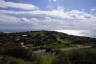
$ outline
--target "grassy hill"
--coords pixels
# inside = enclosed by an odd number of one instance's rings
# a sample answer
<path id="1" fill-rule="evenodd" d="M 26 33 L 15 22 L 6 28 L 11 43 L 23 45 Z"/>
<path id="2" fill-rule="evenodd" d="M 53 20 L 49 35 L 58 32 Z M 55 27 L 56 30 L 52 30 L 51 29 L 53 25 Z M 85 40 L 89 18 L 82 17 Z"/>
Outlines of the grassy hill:
<path id="1" fill-rule="evenodd" d="M 70 35 L 63 33 L 52 31 L 28 31 L 26 32 L 10 33 L 2 33 L 1 31 L 0 36 L 0 64 L 25 64 L 23 63 L 28 64 L 28 63 L 31 64 L 80 64 L 80 62 L 84 64 L 84 63 L 89 64 L 87 63 L 92 64 L 96 64 L 95 60 L 96 58 L 96 52 L 95 54 L 96 48 L 95 49 L 96 45 L 96 38 L 93 38 L 81 36 L 76 36 Z"/>
<path id="2" fill-rule="evenodd" d="M 0 43 L 4 43 L 2 44 L 7 43 L 17 43 L 24 42 L 24 44 L 28 44 L 41 45 L 48 44 L 63 43 L 70 43 L 68 42 L 77 44 L 92 43 L 96 43 L 96 38 L 92 38 L 80 36 L 75 36 L 62 33 L 53 31 L 30 31 L 32 32 L 28 31 L 30 32 L 25 32 L 11 33 L 0 33 Z"/>

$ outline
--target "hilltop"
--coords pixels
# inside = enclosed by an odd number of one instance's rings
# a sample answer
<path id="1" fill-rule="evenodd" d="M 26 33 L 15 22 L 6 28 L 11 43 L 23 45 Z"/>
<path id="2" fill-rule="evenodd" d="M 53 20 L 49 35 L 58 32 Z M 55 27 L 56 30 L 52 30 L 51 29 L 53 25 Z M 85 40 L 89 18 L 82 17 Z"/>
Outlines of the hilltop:
<path id="1" fill-rule="evenodd" d="M 96 38 L 93 38 L 81 36 L 77 36 L 69 35 L 64 33 L 52 31 L 29 31 L 27 32 L 10 33 L 2 33 L 1 31 L 0 36 L 0 43 L 4 43 L 2 44 L 7 43 L 11 43 L 9 44 L 14 43 L 15 44 L 23 42 L 25 44 L 31 44 L 38 45 L 51 44 L 60 43 L 64 43 L 65 42 L 66 44 L 67 40 L 69 42 L 70 40 L 70 43 L 75 44 L 80 44 L 91 43 L 89 44 L 94 43 L 96 43 Z"/>

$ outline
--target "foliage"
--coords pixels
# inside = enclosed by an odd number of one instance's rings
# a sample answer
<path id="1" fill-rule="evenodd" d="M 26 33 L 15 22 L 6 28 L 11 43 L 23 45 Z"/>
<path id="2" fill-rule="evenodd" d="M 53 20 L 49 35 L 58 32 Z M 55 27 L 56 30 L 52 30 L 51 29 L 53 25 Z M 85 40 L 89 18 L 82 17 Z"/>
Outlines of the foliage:
<path id="1" fill-rule="evenodd" d="M 36 55 L 36 54 L 33 53 L 32 50 L 28 49 L 30 48 L 19 47 L 15 46 L 17 47 L 7 48 L 2 47 L 3 50 L 0 50 L 0 55 L 5 55 L 14 57 L 23 59 L 29 61 L 37 61 L 39 59 Z"/>
<path id="2" fill-rule="evenodd" d="M 66 51 L 59 53 L 57 57 L 55 62 L 53 63 L 56 64 L 96 64 L 96 60 L 95 62 L 96 58 L 96 48 L 92 48 L 88 49 L 84 49 L 74 50 Z"/>
<path id="3" fill-rule="evenodd" d="M 48 44 L 55 44 L 59 43 L 70 44 L 77 44 L 92 43 L 96 43 L 96 39 L 94 38 L 84 37 L 80 36 L 76 36 L 68 35 L 63 33 L 52 31 L 29 31 L 31 32 L 26 32 L 12 33 L 0 33 L 0 43 L 1 43 L 5 44 L 3 43 L 7 44 L 18 45 L 22 42 L 25 44 L 31 44 L 37 46 Z"/>
<path id="4" fill-rule="evenodd" d="M 40 64 L 52 64 L 54 60 L 54 57 L 50 56 L 42 56 L 40 62 Z"/>
<path id="5" fill-rule="evenodd" d="M 75 36 L 62 33 L 53 31 L 29 31 L 27 32 L 10 33 L 0 33 L 0 56 L 1 54 L 0 59 L 0 64 L 33 64 L 31 63 L 36 64 L 96 64 L 95 59 L 96 61 L 96 38 L 92 38 L 80 36 Z M 80 49 L 80 47 L 85 47 L 87 46 L 91 46 L 90 48 L 86 49 Z M 72 49 L 70 50 L 64 51 L 60 49 L 66 49 L 68 48 Z M 43 52 L 39 52 L 37 51 L 42 51 L 43 49 Z M 77 48 L 76 50 L 73 48 Z M 25 44 L 22 44 L 23 43 Z"/>
<path id="6" fill-rule="evenodd" d="M 9 56 L 0 56 L 0 64 L 34 64 L 32 62 L 23 60 L 23 59 L 13 57 Z"/>

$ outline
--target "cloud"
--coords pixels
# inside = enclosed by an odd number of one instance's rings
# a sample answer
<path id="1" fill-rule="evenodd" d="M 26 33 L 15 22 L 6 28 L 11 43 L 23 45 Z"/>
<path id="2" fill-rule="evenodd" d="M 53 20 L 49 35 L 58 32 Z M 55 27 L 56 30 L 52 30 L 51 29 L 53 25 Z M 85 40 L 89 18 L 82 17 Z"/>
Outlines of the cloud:
<path id="1" fill-rule="evenodd" d="M 49 2 L 56 2 L 58 0 L 49 0 Z"/>
<path id="2" fill-rule="evenodd" d="M 20 19 L 16 18 L 18 17 L 8 15 L 6 14 L 0 14 L 0 25 L 2 22 L 7 23 L 15 23 L 20 21 Z"/>
<path id="3" fill-rule="evenodd" d="M 88 20 L 81 20 L 77 19 L 79 20 L 72 19 L 74 20 L 70 19 L 63 19 L 51 18 L 50 16 L 46 16 L 41 19 L 42 18 L 35 18 L 37 17 L 31 18 L 27 18 L 26 16 L 24 17 L 20 17 L 22 18 L 14 16 L 5 14 L 0 14 L 1 15 L 0 18 L 0 30 L 3 29 L 7 29 L 5 30 L 9 29 L 12 30 L 16 29 L 21 30 L 27 30 L 25 31 L 30 30 L 59 30 L 72 29 L 85 30 L 89 30 L 91 27 L 92 30 L 96 30 L 95 26 L 96 27 L 95 23 L 96 25 L 96 21 L 93 20 L 96 20 L 96 18 L 92 18 Z"/>
<path id="4" fill-rule="evenodd" d="M 21 15 L 46 15 L 54 17 L 63 18 L 72 18 L 70 16 L 65 13 L 61 10 L 57 10 L 47 11 L 43 11 L 39 10 L 35 11 L 30 11 L 26 12 L 26 11 L 19 12 L 13 11 L 1 10 L 0 9 L 0 13 L 10 14 Z"/>
<path id="5" fill-rule="evenodd" d="M 76 10 L 64 11 L 66 10 L 62 7 L 57 7 L 57 9 L 54 9 L 50 11 L 37 10 L 31 11 L 18 11 L 20 12 L 16 11 L 0 10 L 0 30 L 3 29 L 10 29 L 14 30 L 12 29 L 25 30 L 57 30 L 72 29 L 89 30 L 91 28 L 92 30 L 96 30 L 96 17 L 94 15 L 84 12 L 85 11 Z M 28 17 L 26 16 L 30 16 L 30 18 Z M 20 16 L 22 17 L 19 17 Z"/>
<path id="6" fill-rule="evenodd" d="M 92 8 L 91 11 L 96 11 L 96 8 Z"/>
<path id="7" fill-rule="evenodd" d="M 0 9 L 0 13 L 8 14 L 21 15 L 45 15 L 46 16 L 47 15 L 48 16 L 60 18 L 65 19 L 89 19 L 95 17 L 95 16 L 87 13 L 83 11 L 77 10 L 73 10 L 65 12 L 64 8 L 60 7 L 57 7 L 59 8 L 49 11 L 36 10 L 34 11 L 18 11 L 20 12 L 15 11 L 1 10 Z"/>
<path id="8" fill-rule="evenodd" d="M 14 8 L 18 8 L 27 10 L 31 10 L 38 9 L 38 7 L 34 5 L 30 4 L 19 3 L 11 2 L 7 2 L 4 0 L 0 0 L 0 7 L 3 8 L 8 8 L 9 7 Z"/>
<path id="9" fill-rule="evenodd" d="M 0 31 L 9 31 L 9 30 L 13 32 L 14 30 L 14 32 L 17 31 L 25 31 L 30 30 L 32 23 L 30 24 L 31 23 L 27 21 L 29 20 L 25 18 L 20 18 L 15 16 L 4 14 L 0 14 Z"/>
<path id="10" fill-rule="evenodd" d="M 72 17 L 74 17 L 74 19 L 89 19 L 95 17 L 95 16 L 82 11 L 77 10 L 73 10 L 66 13 Z"/>
<path id="11" fill-rule="evenodd" d="M 95 37 L 96 39 L 96 33 L 95 35 L 96 30 L 56 30 L 54 31 L 66 33 L 72 35 L 85 36 L 89 37 L 93 37 L 94 38 Z"/>

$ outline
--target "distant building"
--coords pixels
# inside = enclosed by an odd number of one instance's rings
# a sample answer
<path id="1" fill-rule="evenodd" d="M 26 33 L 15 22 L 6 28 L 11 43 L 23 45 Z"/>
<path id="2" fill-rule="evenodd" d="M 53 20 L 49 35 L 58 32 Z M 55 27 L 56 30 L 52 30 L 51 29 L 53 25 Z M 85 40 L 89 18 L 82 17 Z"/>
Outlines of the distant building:
<path id="1" fill-rule="evenodd" d="M 21 42 L 20 45 L 23 46 L 24 46 L 24 42 Z"/>
<path id="2" fill-rule="evenodd" d="M 29 36 L 27 35 L 21 35 L 24 37 Z"/>

